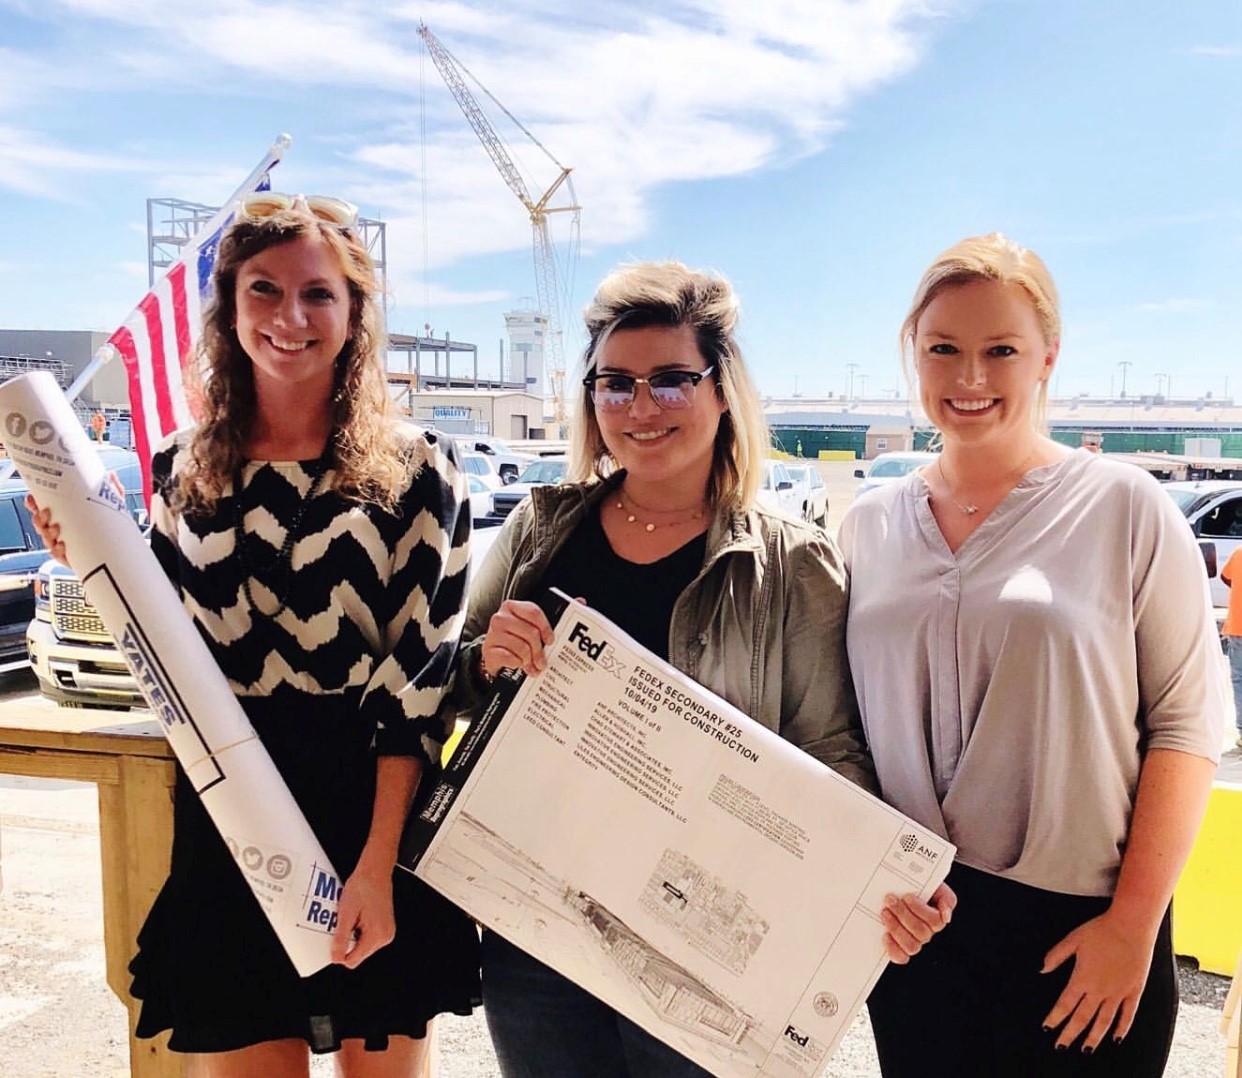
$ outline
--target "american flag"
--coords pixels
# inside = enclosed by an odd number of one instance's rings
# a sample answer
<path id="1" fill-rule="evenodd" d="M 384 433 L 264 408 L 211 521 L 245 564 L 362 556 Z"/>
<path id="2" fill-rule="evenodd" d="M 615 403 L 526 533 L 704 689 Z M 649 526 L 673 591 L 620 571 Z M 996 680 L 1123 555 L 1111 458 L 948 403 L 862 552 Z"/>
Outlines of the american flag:
<path id="1" fill-rule="evenodd" d="M 201 334 L 201 314 L 210 290 L 211 275 L 220 239 L 233 219 L 233 205 L 248 193 L 270 189 L 270 168 L 280 161 L 278 152 L 265 166 L 261 166 L 187 246 L 179 259 L 107 341 L 122 358 L 127 372 L 134 445 L 142 466 L 144 495 L 149 506 L 152 494 L 150 465 L 152 452 L 165 436 L 194 422 L 181 377 Z"/>

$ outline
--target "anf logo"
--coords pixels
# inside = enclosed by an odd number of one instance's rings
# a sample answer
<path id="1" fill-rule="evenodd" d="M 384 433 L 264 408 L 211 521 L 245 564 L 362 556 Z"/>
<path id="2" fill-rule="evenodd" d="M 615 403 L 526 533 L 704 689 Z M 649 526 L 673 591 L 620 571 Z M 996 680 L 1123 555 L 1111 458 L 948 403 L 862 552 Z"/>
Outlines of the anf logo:
<path id="1" fill-rule="evenodd" d="M 570 632 L 569 641 L 576 642 L 578 649 L 587 655 L 603 669 L 613 674 L 617 679 L 623 679 L 625 666 L 617 661 L 616 657 L 608 648 L 607 641 L 603 640 L 596 642 L 587 633 L 588 625 L 578 621 Z"/>
<path id="2" fill-rule="evenodd" d="M 899 844 L 902 849 L 907 853 L 913 853 L 919 845 L 917 837 L 912 833 L 905 833 L 900 837 Z"/>
<path id="3" fill-rule="evenodd" d="M 787 1025 L 784 1036 L 801 1047 L 806 1049 L 809 1044 L 809 1034 L 802 1034 L 793 1025 Z"/>

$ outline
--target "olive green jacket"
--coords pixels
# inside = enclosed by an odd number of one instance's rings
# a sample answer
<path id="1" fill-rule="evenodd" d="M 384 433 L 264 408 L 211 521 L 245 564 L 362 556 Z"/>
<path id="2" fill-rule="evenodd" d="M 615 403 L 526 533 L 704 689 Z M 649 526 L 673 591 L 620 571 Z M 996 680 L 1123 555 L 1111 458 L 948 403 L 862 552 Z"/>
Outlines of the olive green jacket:
<path id="1" fill-rule="evenodd" d="M 846 657 L 845 628 L 848 600 L 845 570 L 838 549 L 818 528 L 760 509 L 719 513 L 709 527 L 703 568 L 676 600 L 669 628 L 669 656 L 671 664 L 770 729 L 870 791 L 879 789 L 864 738 Z M 453 700 L 459 716 L 468 718 L 486 688 L 478 668 L 482 640 L 491 618 L 505 599 L 532 599 L 551 560 L 584 517 L 620 479 L 620 473 L 603 483 L 540 486 L 510 515 L 471 586 Z"/>

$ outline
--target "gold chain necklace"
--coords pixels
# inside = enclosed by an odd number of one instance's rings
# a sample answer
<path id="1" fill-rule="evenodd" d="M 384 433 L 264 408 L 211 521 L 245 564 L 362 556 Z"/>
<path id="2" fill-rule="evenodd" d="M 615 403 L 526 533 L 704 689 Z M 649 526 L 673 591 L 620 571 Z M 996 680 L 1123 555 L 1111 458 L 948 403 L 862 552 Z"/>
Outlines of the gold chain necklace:
<path id="1" fill-rule="evenodd" d="M 942 459 L 942 454 L 938 454 L 936 461 L 937 469 L 944 485 L 950 501 L 962 513 L 968 516 L 972 516 L 979 512 L 979 506 L 969 501 L 964 503 L 957 500 L 953 492 L 952 487 L 943 468 Z M 1011 479 L 1016 482 L 1026 472 L 1027 466 L 1036 456 L 1038 448 L 1029 454 L 1014 471 L 1008 474 L 1004 479 L 1007 484 Z M 1013 488 L 1010 487 L 1006 494 Z"/>
<path id="2" fill-rule="evenodd" d="M 695 509 L 691 515 L 683 519 L 665 522 L 655 523 L 641 520 L 632 508 L 626 506 L 625 502 L 627 498 L 623 490 L 619 489 L 616 503 L 616 508 L 625 514 L 627 522 L 641 526 L 647 533 L 654 532 L 657 528 L 666 527 L 672 527 L 702 520 L 704 513 L 702 505 Z M 644 511 L 639 507 L 635 506 L 640 511 Z"/>

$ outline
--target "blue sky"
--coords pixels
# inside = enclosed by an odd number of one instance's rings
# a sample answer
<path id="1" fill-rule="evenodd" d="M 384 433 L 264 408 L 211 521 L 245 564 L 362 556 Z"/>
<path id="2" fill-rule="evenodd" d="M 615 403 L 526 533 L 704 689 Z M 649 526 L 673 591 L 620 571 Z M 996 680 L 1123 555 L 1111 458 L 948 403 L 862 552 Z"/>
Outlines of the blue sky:
<path id="1" fill-rule="evenodd" d="M 276 189 L 341 194 L 388 223 L 392 330 L 433 330 L 479 344 L 482 369 L 494 371 L 505 311 L 534 292 L 529 223 L 458 111 L 415 34 L 419 19 L 574 172 L 583 245 L 564 311 L 572 366 L 577 316 L 601 276 L 624 259 L 673 257 L 727 274 L 743 298 L 743 343 L 762 390 L 776 395 L 844 393 L 855 363 L 855 391 L 903 393 L 895 334 L 922 268 L 960 236 L 999 229 L 1042 254 L 1062 290 L 1065 336 L 1054 391 L 1102 395 L 1119 388 L 1123 361 L 1129 393 L 1151 393 L 1165 374 L 1175 395 L 1242 396 L 1242 7 L 1232 0 L 1170 4 L 1162 0 L 695 0 L 628 3 L 508 0 L 504 4 L 119 0 L 0 0 L 0 327 L 113 330 L 146 290 L 145 198 L 160 195 L 214 203 L 224 200 L 282 130 L 295 139 L 273 179 Z M 527 143 L 511 142 L 531 188 L 542 189 L 555 173 Z M 521 137 L 491 108 L 504 137 Z"/>

